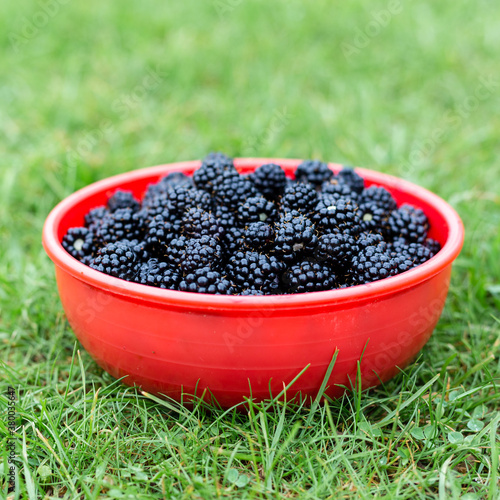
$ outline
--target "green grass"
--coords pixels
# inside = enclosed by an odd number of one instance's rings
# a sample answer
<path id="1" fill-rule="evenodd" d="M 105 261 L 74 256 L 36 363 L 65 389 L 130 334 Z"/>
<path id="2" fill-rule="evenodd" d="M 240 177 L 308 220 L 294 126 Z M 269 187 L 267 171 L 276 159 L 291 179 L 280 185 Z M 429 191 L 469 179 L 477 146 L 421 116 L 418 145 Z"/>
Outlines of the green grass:
<path id="1" fill-rule="evenodd" d="M 500 11 L 489 1 L 393 2 L 278 2 L 214 0 L 209 2 L 97 2 L 0 2 L 0 154 L 0 327 L 2 419 L 0 425 L 2 481 L 7 474 L 7 386 L 17 391 L 16 486 L 9 498 L 457 498 L 468 499 L 499 498 L 500 320 L 500 161 L 497 153 L 500 115 L 498 60 Z M 62 312 L 51 263 L 41 248 L 41 228 L 48 212 L 61 198 L 95 180 L 143 166 L 200 157 L 215 148 L 236 156 L 315 157 L 384 171 L 417 182 L 450 201 L 462 216 L 466 229 L 465 247 L 455 266 L 448 302 L 434 334 L 417 361 L 385 386 L 361 393 L 355 390 L 338 401 L 321 401 L 313 410 L 275 402 L 266 412 L 262 405 L 250 404 L 249 412 L 225 411 L 198 404 L 192 411 L 141 394 L 114 381 L 78 346 Z M 3 499 L 7 494 L 5 481 L 1 485 Z"/>

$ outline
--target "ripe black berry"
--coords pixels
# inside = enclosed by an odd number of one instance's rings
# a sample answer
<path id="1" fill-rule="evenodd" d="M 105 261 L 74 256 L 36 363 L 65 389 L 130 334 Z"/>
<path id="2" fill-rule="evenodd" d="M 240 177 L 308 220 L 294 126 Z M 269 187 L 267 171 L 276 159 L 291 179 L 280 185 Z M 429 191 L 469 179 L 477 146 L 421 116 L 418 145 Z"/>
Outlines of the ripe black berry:
<path id="1" fill-rule="evenodd" d="M 274 249 L 276 253 L 283 261 L 290 262 L 296 258 L 305 254 L 310 254 L 315 248 L 318 240 L 315 226 L 313 222 L 305 216 L 296 211 L 291 211 L 283 213 L 275 227 L 275 245 Z"/>
<path id="2" fill-rule="evenodd" d="M 131 191 L 117 190 L 113 196 L 109 199 L 107 205 L 110 211 L 113 212 L 118 209 L 129 208 L 133 211 L 137 211 L 140 207 L 140 203 L 136 200 Z"/>
<path id="3" fill-rule="evenodd" d="M 297 210 L 305 215 L 309 215 L 313 211 L 319 200 L 316 189 L 312 185 L 303 183 L 291 183 L 286 186 L 281 202 L 283 211 L 293 210 Z"/>
<path id="4" fill-rule="evenodd" d="M 249 177 L 259 191 L 263 195 L 270 200 L 276 201 L 282 194 L 286 185 L 286 178 L 285 173 L 279 164 L 264 164 L 257 168 Z"/>
<path id="5" fill-rule="evenodd" d="M 240 290 L 255 289 L 271 294 L 279 292 L 280 280 L 280 275 L 283 270 L 283 266 L 275 257 L 251 251 L 240 251 L 230 257 L 226 270 L 228 278 L 233 281 Z"/>
<path id="6" fill-rule="evenodd" d="M 82 227 L 77 227 L 73 228 L 70 228 L 62 240 L 62 246 L 76 259 L 87 262 L 89 257 L 91 257 L 93 253 L 94 234 L 88 228 Z"/>
<path id="7" fill-rule="evenodd" d="M 327 164 L 317 160 L 306 160 L 298 166 L 295 173 L 295 177 L 298 182 L 307 182 L 317 187 L 321 186 L 324 182 L 329 180 L 333 175 L 333 171 L 329 168 Z"/>
<path id="8" fill-rule="evenodd" d="M 332 269 L 324 263 L 308 260 L 304 260 L 292 265 L 285 273 L 283 279 L 287 293 L 301 293 L 325 290 L 329 290 L 335 287 L 336 277 Z"/>

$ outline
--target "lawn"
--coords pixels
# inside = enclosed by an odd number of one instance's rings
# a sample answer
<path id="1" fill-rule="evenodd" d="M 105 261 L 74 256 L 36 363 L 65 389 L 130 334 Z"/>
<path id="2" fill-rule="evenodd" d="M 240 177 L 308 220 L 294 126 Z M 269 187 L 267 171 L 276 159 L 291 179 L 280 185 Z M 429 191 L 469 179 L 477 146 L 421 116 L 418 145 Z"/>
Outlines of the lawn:
<path id="1" fill-rule="evenodd" d="M 498 154 L 500 123 L 500 77 L 498 59 L 500 12 L 490 1 L 361 2 L 224 0 L 168 2 L 115 2 L 52 0 L 13 2 L 0 2 L 0 301 L 1 497 L 18 498 L 383 498 L 499 499 L 500 407 L 500 162 Z M 251 403 L 247 413 L 199 406 L 187 411 L 124 386 L 102 371 L 76 341 L 58 299 L 52 264 L 41 247 L 41 227 L 52 206 L 75 190 L 110 175 L 155 164 L 199 158 L 212 149 L 233 155 L 315 158 L 371 168 L 409 179 L 441 195 L 459 211 L 466 229 L 465 246 L 455 265 L 447 306 L 434 334 L 414 364 L 384 386 L 364 392 L 353 390 L 338 401 L 322 402 L 313 409 L 275 403 L 269 408 Z M 14 389 L 17 430 L 11 440 L 8 425 L 9 386 Z M 10 444 L 15 443 L 15 489 L 7 493 Z"/>

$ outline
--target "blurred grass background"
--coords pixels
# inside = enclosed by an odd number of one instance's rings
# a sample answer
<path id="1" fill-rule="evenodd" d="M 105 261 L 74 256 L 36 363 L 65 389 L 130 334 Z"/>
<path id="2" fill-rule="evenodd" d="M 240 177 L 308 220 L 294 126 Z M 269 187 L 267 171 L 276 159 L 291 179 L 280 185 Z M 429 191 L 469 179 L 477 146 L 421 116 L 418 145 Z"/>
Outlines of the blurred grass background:
<path id="1" fill-rule="evenodd" d="M 500 11 L 489 1 L 398 2 L 348 3 L 246 0 L 109 2 L 56 0 L 12 2 L 0 3 L 0 346 L 3 366 L 2 385 L 13 384 L 20 394 L 19 409 L 27 452 L 25 462 L 19 450 L 19 478 L 15 498 L 125 496 L 151 498 L 236 496 L 254 498 L 281 496 L 307 498 L 384 496 L 403 498 L 497 498 L 499 380 L 500 238 L 500 163 L 498 152 L 500 121 L 500 74 L 498 60 Z M 164 414 L 162 405 L 116 385 L 84 353 L 72 363 L 75 343 L 58 300 L 52 266 L 41 247 L 41 230 L 46 215 L 60 199 L 93 181 L 136 168 L 201 157 L 213 149 L 237 156 L 311 157 L 384 171 L 420 183 L 454 204 L 466 226 L 465 249 L 456 264 L 449 299 L 443 318 L 418 363 L 384 388 L 353 397 L 366 410 L 365 421 L 350 412 L 351 398 L 332 405 L 343 446 L 330 448 L 321 441 L 331 439 L 325 407 L 304 439 L 293 438 L 294 423 L 307 418 L 307 409 L 286 416 L 281 444 L 286 444 L 274 475 L 235 453 L 246 446 L 244 434 L 260 436 L 251 417 L 242 420 L 219 413 L 193 413 L 214 431 L 207 439 L 225 439 L 233 458 L 212 453 L 193 437 L 197 425 L 192 416 Z M 411 403 L 415 412 L 392 421 L 411 458 L 396 456 L 393 428 L 374 435 L 380 415 L 368 409 L 396 404 L 402 391 L 409 397 L 440 371 L 442 377 Z M 128 456 L 102 449 L 100 440 L 83 443 L 93 400 L 102 411 L 92 424 L 105 429 L 121 415 L 140 420 L 116 431 L 115 446 Z M 189 429 L 177 445 L 180 463 L 165 446 L 164 436 L 178 435 L 177 418 Z M 468 395 L 439 415 L 432 403 L 439 393 L 446 402 L 452 390 Z M 51 453 L 34 428 L 73 452 L 64 456 Z M 432 441 L 409 429 L 413 424 L 440 430 Z M 289 464 L 284 457 L 302 445 L 301 460 Z M 142 438 L 158 454 L 152 464 L 148 450 L 136 448 Z M 466 426 L 472 418 L 483 423 L 477 432 Z M 462 438 L 448 435 L 463 428 Z"/>

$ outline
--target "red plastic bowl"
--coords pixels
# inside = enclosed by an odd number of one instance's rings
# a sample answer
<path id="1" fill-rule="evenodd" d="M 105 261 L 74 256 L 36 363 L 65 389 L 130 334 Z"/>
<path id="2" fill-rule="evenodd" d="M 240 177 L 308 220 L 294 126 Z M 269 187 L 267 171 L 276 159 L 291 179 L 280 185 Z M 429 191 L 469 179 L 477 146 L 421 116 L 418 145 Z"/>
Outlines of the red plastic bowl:
<path id="1" fill-rule="evenodd" d="M 357 363 L 361 358 L 360 369 L 363 387 L 374 386 L 391 378 L 412 361 L 430 337 L 442 312 L 449 287 L 452 264 L 462 248 L 464 231 L 460 218 L 445 201 L 423 188 L 391 176 L 363 169 L 356 169 L 369 185 L 374 183 L 388 188 L 399 204 L 407 202 L 423 209 L 431 222 L 430 236 L 441 243 L 443 249 L 425 264 L 403 274 L 370 284 L 344 289 L 283 296 L 220 296 L 165 290 L 127 282 L 95 271 L 70 256 L 61 245 L 62 237 L 70 227 L 82 225 L 86 212 L 104 203 L 117 188 L 131 190 L 140 199 L 148 187 L 170 171 L 182 171 L 189 175 L 200 165 L 197 160 L 142 169 L 106 179 L 79 190 L 58 204 L 47 218 L 43 232 L 43 244 L 55 267 L 59 294 L 68 319 L 78 339 L 99 365 L 116 378 L 124 377 L 124 382 L 152 393 L 161 394 L 180 400 L 183 393 L 210 398 L 210 392 L 224 408 L 237 403 L 250 396 L 260 401 L 275 396 L 304 369 L 308 367 L 287 392 L 288 399 L 299 393 L 308 399 L 317 395 L 334 352 L 338 349 L 338 356 L 329 380 L 326 395 L 337 397 L 356 380 Z M 250 172 L 263 163 L 274 162 L 281 165 L 291 177 L 300 160 L 248 158 L 235 160 L 235 164 L 242 173 Z M 331 164 L 332 169 L 337 172 L 342 166 Z"/>

